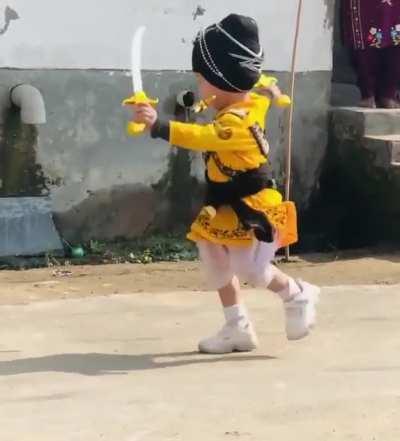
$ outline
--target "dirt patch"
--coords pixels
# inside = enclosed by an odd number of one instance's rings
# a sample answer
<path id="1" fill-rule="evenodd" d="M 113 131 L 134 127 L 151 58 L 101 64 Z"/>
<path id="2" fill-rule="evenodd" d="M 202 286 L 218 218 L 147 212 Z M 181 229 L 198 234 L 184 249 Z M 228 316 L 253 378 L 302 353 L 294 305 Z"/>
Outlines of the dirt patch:
<path id="1" fill-rule="evenodd" d="M 165 263 L 145 265 L 134 265 L 130 264 L 91 266 L 76 266 L 40 269 L 25 271 L 0 271 L 0 304 L 22 304 L 30 302 L 103 295 L 153 293 L 190 290 L 201 291 L 205 289 L 198 262 L 183 262 L 179 263 Z M 325 286 L 343 285 L 392 284 L 400 283 L 400 253 L 390 254 L 379 254 L 352 253 L 339 256 L 331 254 L 317 255 L 308 255 L 304 258 L 297 258 L 293 263 L 277 264 L 285 271 L 294 276 Z"/>

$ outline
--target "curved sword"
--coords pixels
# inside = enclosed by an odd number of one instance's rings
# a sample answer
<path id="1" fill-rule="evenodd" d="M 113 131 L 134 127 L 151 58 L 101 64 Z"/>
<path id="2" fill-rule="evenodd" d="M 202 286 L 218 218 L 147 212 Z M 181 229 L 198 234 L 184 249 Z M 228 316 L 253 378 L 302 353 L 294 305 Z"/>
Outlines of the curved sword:
<path id="1" fill-rule="evenodd" d="M 133 37 L 132 44 L 131 62 L 132 62 L 131 68 L 132 82 L 134 95 L 123 101 L 123 105 L 134 105 L 142 103 L 148 103 L 155 106 L 159 101 L 156 99 L 150 99 L 144 91 L 143 86 L 141 70 L 143 40 L 143 38 L 146 28 L 145 26 L 141 26 L 136 31 Z M 129 122 L 127 128 L 128 134 L 133 136 L 141 134 L 145 129 L 145 125 L 133 122 Z"/>

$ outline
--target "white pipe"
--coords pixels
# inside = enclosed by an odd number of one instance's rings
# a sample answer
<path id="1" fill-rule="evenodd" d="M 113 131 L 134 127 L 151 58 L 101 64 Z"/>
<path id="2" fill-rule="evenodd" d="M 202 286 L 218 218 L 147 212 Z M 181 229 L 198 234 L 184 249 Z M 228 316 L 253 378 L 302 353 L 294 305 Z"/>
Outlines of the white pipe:
<path id="1" fill-rule="evenodd" d="M 27 84 L 21 84 L 11 89 L 10 98 L 11 102 L 21 110 L 21 119 L 24 124 L 42 124 L 46 123 L 46 111 L 43 97 L 40 91 L 36 88 Z"/>

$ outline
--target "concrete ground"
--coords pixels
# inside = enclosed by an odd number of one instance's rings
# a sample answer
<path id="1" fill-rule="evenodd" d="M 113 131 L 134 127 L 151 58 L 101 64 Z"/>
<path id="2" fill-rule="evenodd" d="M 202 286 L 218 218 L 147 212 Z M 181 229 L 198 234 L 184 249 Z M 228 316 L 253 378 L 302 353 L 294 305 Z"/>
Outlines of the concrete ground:
<path id="1" fill-rule="evenodd" d="M 248 291 L 247 300 L 261 339 L 261 347 L 255 353 L 224 356 L 199 355 L 195 352 L 197 339 L 214 330 L 222 319 L 214 294 L 193 292 L 104 296 L 0 306 L 0 441 L 7 441 L 201 441 L 243 440 L 316 441 L 398 441 L 400 437 L 400 286 L 371 286 L 337 286 L 324 289 L 320 309 L 319 326 L 311 337 L 301 342 L 290 343 L 285 340 L 281 307 L 277 299 L 260 292 Z"/>

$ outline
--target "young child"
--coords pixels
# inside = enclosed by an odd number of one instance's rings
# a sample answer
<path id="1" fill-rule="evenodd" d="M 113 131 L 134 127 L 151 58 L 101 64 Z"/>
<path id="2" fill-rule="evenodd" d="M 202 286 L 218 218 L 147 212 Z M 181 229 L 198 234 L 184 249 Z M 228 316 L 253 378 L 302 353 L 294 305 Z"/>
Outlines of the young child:
<path id="1" fill-rule="evenodd" d="M 265 135 L 265 119 L 271 103 L 271 99 L 280 93 L 278 87 L 272 87 L 262 94 L 251 92 L 259 80 L 264 56 L 256 22 L 250 18 L 234 14 L 200 32 L 194 44 L 192 59 L 201 97 L 210 102 L 217 112 L 214 122 L 204 125 L 160 120 L 156 111 L 151 105 L 143 104 L 135 106 L 134 122 L 145 123 L 153 138 L 161 138 L 178 147 L 204 152 L 208 189 L 206 206 L 192 225 L 188 238 L 196 242 L 206 274 L 212 288 L 217 290 L 222 303 L 226 322 L 218 333 L 199 342 L 199 350 L 208 353 L 229 353 L 235 351 L 252 351 L 258 346 L 258 340 L 245 306 L 241 300 L 239 280 L 246 281 L 255 286 L 271 290 L 279 295 L 284 304 L 286 319 L 286 332 L 289 340 L 296 340 L 307 336 L 315 322 L 315 306 L 319 293 L 319 288 L 288 276 L 271 263 L 277 249 L 295 242 L 297 238 L 296 211 L 293 202 L 283 202 L 280 194 L 272 187 L 269 178 L 270 165 L 268 161 L 269 147 Z"/>

